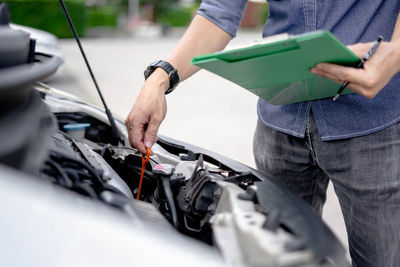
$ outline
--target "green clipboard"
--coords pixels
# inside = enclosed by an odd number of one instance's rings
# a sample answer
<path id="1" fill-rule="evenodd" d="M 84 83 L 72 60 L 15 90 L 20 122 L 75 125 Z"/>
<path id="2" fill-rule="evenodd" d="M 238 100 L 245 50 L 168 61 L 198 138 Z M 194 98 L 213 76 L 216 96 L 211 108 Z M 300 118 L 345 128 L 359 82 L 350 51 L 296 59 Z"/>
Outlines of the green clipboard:
<path id="1" fill-rule="evenodd" d="M 311 73 L 310 69 L 318 63 L 325 62 L 355 67 L 360 60 L 357 56 L 328 31 L 317 31 L 299 35 L 280 35 L 266 38 L 257 43 L 239 48 L 198 56 L 191 59 L 193 64 L 216 74 L 235 83 L 262 98 L 272 104 L 279 105 L 288 104 L 323 98 L 332 97 L 336 94 L 340 85 L 328 79 L 323 78 Z M 343 94 L 352 93 L 347 87 Z"/>

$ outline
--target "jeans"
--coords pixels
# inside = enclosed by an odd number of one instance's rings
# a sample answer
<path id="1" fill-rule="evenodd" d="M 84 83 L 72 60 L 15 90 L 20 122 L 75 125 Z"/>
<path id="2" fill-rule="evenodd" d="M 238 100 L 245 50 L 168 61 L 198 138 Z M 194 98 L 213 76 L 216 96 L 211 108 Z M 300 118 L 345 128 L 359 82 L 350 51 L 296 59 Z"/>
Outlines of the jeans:
<path id="1" fill-rule="evenodd" d="M 362 267 L 368 266 L 379 267 L 400 266 L 400 123 L 396 124 L 381 131 L 369 135 L 341 140 L 321 142 L 312 114 L 310 112 L 305 138 L 295 137 L 269 128 L 259 121 L 254 135 L 253 148 L 257 168 L 272 178 L 278 180 L 296 192 L 318 212 L 322 215 L 322 209 L 326 199 L 326 191 L 329 180 L 333 183 L 335 192 L 338 197 L 348 233 L 349 248 L 353 266 Z"/>

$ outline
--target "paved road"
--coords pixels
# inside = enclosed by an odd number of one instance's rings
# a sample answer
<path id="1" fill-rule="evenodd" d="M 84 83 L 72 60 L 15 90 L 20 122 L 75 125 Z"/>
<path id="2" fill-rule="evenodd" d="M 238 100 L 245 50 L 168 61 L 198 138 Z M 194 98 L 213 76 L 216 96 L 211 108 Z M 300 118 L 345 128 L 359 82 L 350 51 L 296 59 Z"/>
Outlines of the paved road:
<path id="1" fill-rule="evenodd" d="M 205 71 L 200 71 L 198 74 L 180 84 L 173 94 L 168 95 L 168 114 L 159 132 L 165 135 L 212 150 L 254 167 L 254 160 L 252 154 L 252 136 L 257 121 L 256 108 L 257 97 L 244 90 L 232 83 Z M 148 64 L 157 59 L 164 59 L 178 41 L 178 37 L 166 37 L 164 38 L 128 38 L 86 39 L 82 41 L 91 65 L 110 108 L 118 115 L 125 118 L 134 102 L 143 81 L 143 71 Z M 74 40 L 62 40 L 60 43 L 64 53 L 65 64 L 50 82 L 56 87 L 74 93 L 95 104 L 100 103 Z M 347 238 L 341 213 L 337 200 L 330 185 L 327 203 L 324 213 L 324 219 L 339 237 L 346 246 Z M 257 32 L 240 32 L 232 44 L 260 38 Z"/>

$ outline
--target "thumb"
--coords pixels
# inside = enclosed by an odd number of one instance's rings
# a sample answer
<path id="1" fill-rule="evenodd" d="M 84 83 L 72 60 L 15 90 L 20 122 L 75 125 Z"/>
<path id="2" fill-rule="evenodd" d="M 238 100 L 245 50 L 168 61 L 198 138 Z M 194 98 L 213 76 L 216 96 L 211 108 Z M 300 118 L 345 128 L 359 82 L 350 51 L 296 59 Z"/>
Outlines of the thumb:
<path id="1" fill-rule="evenodd" d="M 144 140 L 144 145 L 150 149 L 157 140 L 157 133 L 160 126 L 162 120 L 152 118 L 148 124 L 147 131 L 146 129 Z"/>

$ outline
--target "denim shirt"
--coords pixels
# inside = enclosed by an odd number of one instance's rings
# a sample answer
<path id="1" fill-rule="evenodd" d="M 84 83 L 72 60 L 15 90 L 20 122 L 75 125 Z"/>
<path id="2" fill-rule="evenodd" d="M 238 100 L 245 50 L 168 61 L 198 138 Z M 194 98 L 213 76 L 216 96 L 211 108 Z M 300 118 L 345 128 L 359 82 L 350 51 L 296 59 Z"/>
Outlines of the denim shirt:
<path id="1" fill-rule="evenodd" d="M 341 139 L 365 135 L 381 130 L 400 121 L 400 75 L 398 72 L 391 80 L 372 100 L 357 94 L 344 95 L 334 102 L 329 98 L 287 105 L 272 105 L 259 98 L 257 110 L 259 118 L 266 126 L 299 137 L 304 137 L 309 112 L 312 110 L 319 133 L 323 141 Z M 263 30 L 263 37 L 286 32 L 292 34 L 297 34 L 322 29 L 329 30 L 346 45 L 362 42 L 372 42 L 381 34 L 386 41 L 390 41 L 400 8 L 400 0 L 279 0 L 269 0 L 269 15 Z M 203 16 L 234 37 L 239 26 L 247 0 L 203 0 L 197 13 Z"/>

